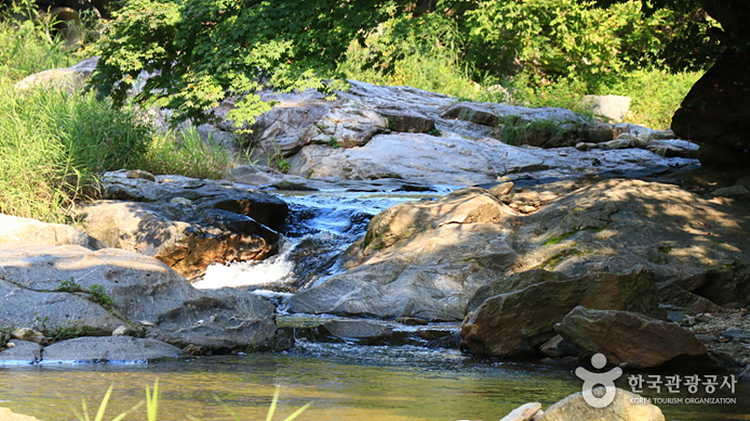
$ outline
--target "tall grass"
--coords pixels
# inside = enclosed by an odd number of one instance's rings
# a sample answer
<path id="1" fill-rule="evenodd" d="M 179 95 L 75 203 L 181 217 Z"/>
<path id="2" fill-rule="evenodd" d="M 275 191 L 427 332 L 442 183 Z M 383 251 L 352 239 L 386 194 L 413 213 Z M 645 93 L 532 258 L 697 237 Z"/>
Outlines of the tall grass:
<path id="1" fill-rule="evenodd" d="M 132 111 L 115 109 L 110 104 L 97 101 L 92 94 L 69 94 L 64 91 L 39 87 L 22 93 L 7 85 L 0 92 L 0 184 L 4 192 L 0 198 L 0 212 L 47 221 L 62 222 L 76 201 L 81 198 L 97 172 L 127 167 L 132 160 L 146 152 L 149 129 L 145 124 L 139 123 Z"/>
<path id="2" fill-rule="evenodd" d="M 132 168 L 147 170 L 155 174 L 178 174 L 196 178 L 220 179 L 226 175 L 227 170 L 233 166 L 233 161 L 229 152 L 221 146 L 212 141 L 210 137 L 204 142 L 196 129 L 192 126 L 184 129 L 172 129 L 153 133 L 146 152 L 133 162 Z"/>
<path id="3" fill-rule="evenodd" d="M 76 417 L 78 421 L 104 421 L 104 418 L 114 386 L 115 385 L 111 385 L 106 392 L 98 408 L 96 415 L 92 418 L 90 415 L 86 399 L 81 398 L 81 411 L 78 411 L 73 405 L 67 404 Z M 146 417 L 147 421 L 157 421 L 160 395 L 158 378 L 154 381 L 153 391 L 148 387 L 146 387 Z M 266 421 L 272 421 L 276 413 L 280 391 L 280 386 L 276 386 L 275 392 L 270 406 L 266 416 Z M 309 402 L 298 409 L 284 419 L 283 421 L 293 421 L 309 408 L 313 403 Z M 136 405 L 112 419 L 112 421 L 120 421 L 133 412 L 142 407 L 145 401 L 140 401 Z M 218 396 L 213 396 L 224 408 L 234 421 L 243 421 L 237 414 L 224 404 Z M 187 417 L 193 421 L 201 421 L 189 415 Z"/>
<path id="4" fill-rule="evenodd" d="M 97 175 L 104 171 L 125 168 L 140 168 L 160 174 L 169 173 L 204 178 L 221 178 L 231 163 L 229 155 L 221 148 L 204 144 L 194 129 L 181 132 L 156 132 L 133 106 L 115 107 L 109 102 L 96 100 L 93 93 L 74 92 L 41 86 L 22 91 L 15 89 L 14 84 L 25 76 L 50 68 L 68 67 L 77 61 L 62 39 L 54 37 L 50 30 L 50 22 L 28 20 L 20 22 L 0 12 L 0 213 L 38 219 L 49 222 L 63 222 L 77 202 L 96 192 L 88 187 L 95 185 Z M 32 9 L 25 9 L 28 15 L 33 16 Z"/>
<path id="5" fill-rule="evenodd" d="M 63 40 L 55 37 L 47 30 L 49 25 L 38 26 L 31 20 L 20 22 L 13 19 L 6 13 L 0 13 L 0 83 L 13 83 L 28 75 L 47 69 L 62 67 L 67 67 L 74 64 L 76 60 L 71 53 L 65 46 Z"/>

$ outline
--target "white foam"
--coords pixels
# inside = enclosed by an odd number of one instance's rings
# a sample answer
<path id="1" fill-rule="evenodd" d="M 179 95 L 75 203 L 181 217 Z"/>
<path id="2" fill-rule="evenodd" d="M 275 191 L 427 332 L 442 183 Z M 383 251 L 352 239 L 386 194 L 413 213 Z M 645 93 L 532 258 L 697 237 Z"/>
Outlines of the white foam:
<path id="1" fill-rule="evenodd" d="M 289 251 L 294 248 L 290 241 L 285 241 L 279 254 L 260 262 L 240 262 L 227 265 L 215 264 L 208 267 L 204 278 L 193 284 L 196 289 L 216 289 L 226 287 L 235 287 L 284 283 L 291 273 L 293 268 L 293 262 L 288 259 Z"/>

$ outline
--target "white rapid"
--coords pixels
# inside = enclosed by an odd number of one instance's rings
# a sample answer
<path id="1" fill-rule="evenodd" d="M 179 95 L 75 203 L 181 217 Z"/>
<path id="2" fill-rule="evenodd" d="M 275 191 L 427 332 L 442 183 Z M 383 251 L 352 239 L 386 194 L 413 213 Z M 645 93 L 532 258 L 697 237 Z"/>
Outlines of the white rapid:
<path id="1" fill-rule="evenodd" d="M 442 192 L 416 193 L 412 192 L 394 193 L 348 192 L 338 191 L 334 192 L 309 192 L 283 193 L 279 195 L 290 205 L 290 215 L 282 232 L 283 238 L 277 254 L 261 262 L 245 262 L 228 265 L 213 265 L 209 267 L 205 276 L 194 284 L 195 288 L 210 289 L 225 287 L 246 287 L 260 293 L 273 291 L 274 294 L 293 292 L 321 282 L 337 272 L 336 257 L 365 233 L 369 219 L 380 211 L 397 204 L 415 200 L 428 200 L 446 193 Z"/>

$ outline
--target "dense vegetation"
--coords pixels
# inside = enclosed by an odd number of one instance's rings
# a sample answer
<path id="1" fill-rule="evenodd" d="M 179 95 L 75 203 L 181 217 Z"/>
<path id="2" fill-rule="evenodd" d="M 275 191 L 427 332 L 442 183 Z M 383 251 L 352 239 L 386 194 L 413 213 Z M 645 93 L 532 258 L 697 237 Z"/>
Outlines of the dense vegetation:
<path id="1" fill-rule="evenodd" d="M 0 159 L 0 212 L 63 222 L 77 199 L 96 193 L 96 176 L 102 171 L 125 167 L 202 177 L 221 177 L 231 161 L 227 154 L 202 142 L 196 130 L 156 131 L 141 111 L 152 104 L 173 108 L 178 121 L 189 117 L 197 121 L 212 117 L 204 112 L 228 95 L 245 96 L 231 116 L 241 126 L 270 107 L 253 94 L 262 87 L 290 90 L 310 87 L 331 93 L 350 78 L 379 83 L 408 85 L 474 100 L 510 101 L 527 106 L 559 106 L 576 109 L 583 94 L 619 94 L 633 97 L 631 121 L 659 128 L 668 127 L 671 114 L 717 50 L 717 43 L 706 34 L 712 24 L 691 0 L 658 0 L 659 9 L 649 9 L 639 0 L 564 0 L 484 1 L 446 0 L 341 2 L 333 0 L 131 0 L 115 3 L 119 9 L 100 32 L 83 38 L 98 43 L 71 47 L 54 35 L 52 19 L 32 9 L 33 0 L 19 0 L 0 12 Z M 55 67 L 66 67 L 95 52 L 104 55 L 93 81 L 98 90 L 87 93 L 63 91 L 41 86 L 22 92 L 11 86 L 29 74 Z M 143 70 L 157 74 L 134 99 L 128 95 Z"/>
<path id="2" fill-rule="evenodd" d="M 71 66 L 79 59 L 52 31 L 50 19 L 37 16 L 36 20 L 19 21 L 11 19 L 7 10 L 0 20 L 0 126 L 0 213 L 60 222 L 65 221 L 76 200 L 96 194 L 96 176 L 103 171 L 127 168 L 147 169 L 158 174 L 177 173 L 201 177 L 221 177 L 230 163 L 227 154 L 205 145 L 195 131 L 157 132 L 133 106 L 112 107 L 112 100 L 96 100 L 94 93 L 71 92 L 67 89 L 39 86 L 24 90 L 14 88 L 14 84 L 27 75 L 51 68 Z M 18 13 L 35 14 L 29 7 L 17 7 Z"/>
<path id="3" fill-rule="evenodd" d="M 711 61 L 718 43 L 706 35 L 711 24 L 691 1 L 674 1 L 670 6 L 645 12 L 641 0 L 618 1 L 606 6 L 583 0 L 466 1 L 460 0 L 342 2 L 338 1 L 180 0 L 130 0 L 99 45 L 104 58 L 94 80 L 101 93 L 122 101 L 142 70 L 160 74 L 148 81 L 138 100 L 176 108 L 178 118 L 211 118 L 204 112 L 227 95 L 247 95 L 231 116 L 241 125 L 270 107 L 253 94 L 263 83 L 280 90 L 308 87 L 330 90 L 337 80 L 347 77 L 389 83 L 401 83 L 475 99 L 511 100 L 530 105 L 575 105 L 584 93 L 615 93 L 635 95 L 662 91 L 664 87 L 653 82 L 667 79 L 667 72 L 699 69 Z M 696 78 L 695 74 L 679 76 L 681 97 Z M 636 109 L 636 114 L 651 114 L 654 109 Z M 665 127 L 667 119 L 659 118 L 652 122 Z"/>

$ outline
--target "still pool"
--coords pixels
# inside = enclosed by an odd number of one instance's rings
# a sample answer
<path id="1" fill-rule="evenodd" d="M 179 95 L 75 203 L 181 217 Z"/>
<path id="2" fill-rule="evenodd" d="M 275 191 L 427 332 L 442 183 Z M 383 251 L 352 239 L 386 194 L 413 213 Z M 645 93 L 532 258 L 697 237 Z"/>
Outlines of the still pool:
<path id="1" fill-rule="evenodd" d="M 188 361 L 166 361 L 148 364 L 91 364 L 0 367 L 0 406 L 47 421 L 76 419 L 70 407 L 75 406 L 80 412 L 80 398 L 86 398 L 92 418 L 105 391 L 113 383 L 115 387 L 105 419 L 109 420 L 144 399 L 144 390 L 159 378 L 161 394 L 159 420 L 232 420 L 232 412 L 242 421 L 264 420 L 276 385 L 281 386 L 281 396 L 275 420 L 281 420 L 308 402 L 314 403 L 298 420 L 339 421 L 497 420 L 519 405 L 532 401 L 541 402 L 545 408 L 563 397 L 581 390 L 581 381 L 576 378 L 571 367 L 553 367 L 536 364 L 476 361 L 455 350 L 435 350 L 413 347 L 370 347 L 323 344 L 303 344 L 291 352 L 198 358 Z M 750 390 L 738 386 L 732 395 L 738 403 L 729 405 L 660 405 L 668 420 L 750 420 Z M 127 416 L 125 420 L 146 420 L 145 409 L 141 409 Z M 671 397 L 652 393 L 652 397 Z M 627 389 L 627 381 L 620 386 Z"/>

